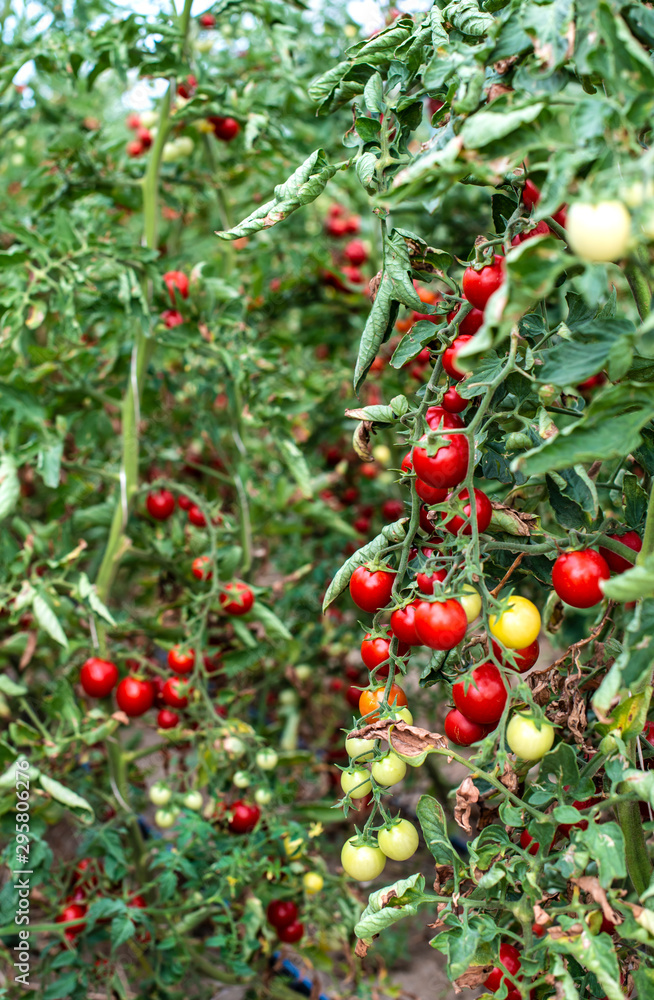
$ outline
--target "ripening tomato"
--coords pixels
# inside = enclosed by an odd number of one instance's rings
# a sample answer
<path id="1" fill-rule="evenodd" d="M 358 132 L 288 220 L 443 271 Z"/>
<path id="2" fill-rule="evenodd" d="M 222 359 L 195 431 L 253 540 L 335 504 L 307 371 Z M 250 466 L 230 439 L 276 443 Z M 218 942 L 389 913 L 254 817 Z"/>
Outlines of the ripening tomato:
<path id="1" fill-rule="evenodd" d="M 199 16 L 198 20 L 201 26 L 205 28 L 211 28 L 215 27 L 216 22 L 216 18 L 213 14 L 209 12 L 205 12 Z"/>
<path id="2" fill-rule="evenodd" d="M 465 378 L 467 372 L 461 369 L 456 366 L 456 357 L 462 348 L 474 338 L 469 335 L 459 335 L 443 352 L 441 360 L 443 367 L 446 372 L 453 380 L 458 382 Z"/>
<path id="3" fill-rule="evenodd" d="M 375 571 L 367 566 L 360 566 L 355 569 L 350 580 L 349 588 L 352 599 L 359 608 L 373 614 L 388 604 L 391 597 L 393 584 L 396 576 L 395 572 L 380 569 Z"/>
<path id="4" fill-rule="evenodd" d="M 464 421 L 457 414 L 450 411 L 444 406 L 438 406 L 434 405 L 429 407 L 425 415 L 425 420 L 428 426 L 433 429 L 440 427 L 446 429 L 456 429 L 465 427 Z"/>
<path id="5" fill-rule="evenodd" d="M 531 179 L 526 178 L 522 192 L 522 202 L 529 211 L 540 201 L 540 190 Z"/>
<path id="6" fill-rule="evenodd" d="M 453 503 L 457 501 L 469 501 L 463 506 L 464 516 L 457 514 L 448 520 L 444 520 L 448 517 L 447 512 L 441 512 L 441 516 L 444 522 L 444 528 L 453 534 L 471 535 L 472 531 L 471 521 L 472 515 L 472 506 L 469 500 L 469 490 L 465 488 L 457 494 L 452 493 L 447 497 L 447 501 Z M 474 491 L 477 529 L 480 534 L 486 531 L 491 521 L 493 510 L 491 503 L 485 493 L 475 487 Z"/>
<path id="7" fill-rule="evenodd" d="M 360 767 L 342 771 L 340 777 L 341 787 L 345 795 L 349 795 L 351 799 L 358 799 L 366 797 L 372 791 L 372 785 L 370 779 L 370 773 L 365 767 Z"/>
<path id="8" fill-rule="evenodd" d="M 404 503 L 398 499 L 389 498 L 382 503 L 381 510 L 383 519 L 388 522 L 392 522 L 402 517 L 404 510 Z"/>
<path id="9" fill-rule="evenodd" d="M 166 309 L 160 315 L 160 317 L 167 329 L 173 329 L 184 324 L 185 320 L 182 314 L 178 310 Z"/>
<path id="10" fill-rule="evenodd" d="M 168 709 L 162 709 L 158 712 L 157 719 L 157 726 L 161 729 L 169 729 L 174 728 L 178 725 L 180 718 L 178 714 Z"/>
<path id="11" fill-rule="evenodd" d="M 578 608 L 589 608 L 603 601 L 602 581 L 610 578 L 610 569 L 604 558 L 593 549 L 587 549 L 562 553 L 555 561 L 552 571 L 552 584 L 558 596 L 570 606 Z"/>
<path id="12" fill-rule="evenodd" d="M 374 760 L 371 766 L 371 770 L 372 776 L 377 783 L 384 787 L 390 787 L 405 778 L 407 767 L 405 762 L 395 753 L 391 751 L 381 757 Z"/>
<path id="13" fill-rule="evenodd" d="M 415 487 L 417 495 L 428 505 L 432 505 L 440 503 L 446 499 L 448 492 L 448 488 L 436 488 L 429 485 L 417 477 L 415 480 Z"/>
<path id="14" fill-rule="evenodd" d="M 509 722 L 506 731 L 506 740 L 510 750 L 522 759 L 535 761 L 541 759 L 552 747 L 554 740 L 554 727 L 549 723 L 543 720 L 539 728 L 533 719 L 515 713 Z"/>
<path id="15" fill-rule="evenodd" d="M 492 727 L 479 724 L 469 719 L 455 707 L 447 713 L 444 722 L 444 729 L 446 737 L 454 744 L 460 746 L 469 746 L 483 739 L 488 733 Z"/>
<path id="16" fill-rule="evenodd" d="M 482 603 L 481 597 L 476 588 L 468 584 L 464 584 L 462 588 L 462 594 L 457 599 L 463 608 L 467 618 L 468 623 L 472 623 L 481 613 Z"/>
<path id="17" fill-rule="evenodd" d="M 632 563 L 626 558 L 615 553 L 611 550 L 600 546 L 599 551 L 600 555 L 605 559 L 611 571 L 615 573 L 622 573 L 632 568 L 635 561 L 635 555 Z M 636 555 L 642 548 L 642 540 L 638 532 L 631 530 L 621 535 L 615 534 L 609 534 L 607 537 L 620 542 L 633 550 Z"/>
<path id="18" fill-rule="evenodd" d="M 383 702 L 385 687 L 381 687 L 371 690 L 365 690 L 361 692 L 358 706 L 361 717 L 370 716 L 367 721 L 371 723 L 375 721 L 379 718 L 379 714 L 376 710 Z M 401 687 L 395 683 L 392 683 L 388 699 L 389 705 L 399 707 L 407 705 L 407 699 L 405 694 Z"/>
<path id="19" fill-rule="evenodd" d="M 493 293 L 501 286 L 504 275 L 504 257 L 495 254 L 493 264 L 486 265 L 478 270 L 471 266 L 467 268 L 463 276 L 462 284 L 463 294 L 468 301 L 476 308 L 483 310 Z"/>
<path id="20" fill-rule="evenodd" d="M 179 677 L 172 677 L 166 680 L 163 689 L 163 698 L 167 705 L 173 708 L 185 708 L 188 704 L 188 696 L 191 692 L 188 682 Z"/>
<path id="21" fill-rule="evenodd" d="M 212 572 L 210 568 L 211 564 L 211 560 L 209 556 L 205 555 L 201 555 L 194 559 L 192 565 L 192 573 L 198 580 L 205 581 L 212 578 Z"/>
<path id="22" fill-rule="evenodd" d="M 356 834 L 344 843 L 341 853 L 341 864 L 346 874 L 358 881 L 371 881 L 380 875 L 384 869 L 386 862 L 386 856 L 377 845 L 376 841 L 357 843 L 360 838 Z"/>
<path id="23" fill-rule="evenodd" d="M 422 593 L 430 595 L 435 593 L 435 583 L 443 583 L 447 575 L 447 568 L 434 570 L 429 573 L 425 572 L 421 572 L 416 575 L 416 581 L 419 589 Z"/>
<path id="24" fill-rule="evenodd" d="M 486 725 L 497 723 L 502 715 L 507 699 L 507 691 L 501 673 L 495 665 L 489 662 L 476 667 L 472 672 L 472 681 L 467 686 L 463 680 L 459 681 L 453 685 L 452 694 L 456 708 L 471 721 Z"/>
<path id="25" fill-rule="evenodd" d="M 307 896 L 315 895 L 323 889 L 324 885 L 324 880 L 322 876 L 319 872 L 306 872 L 303 876 L 303 886 Z"/>
<path id="26" fill-rule="evenodd" d="M 189 508 L 187 514 L 188 521 L 196 527 L 205 527 L 207 523 L 204 513 L 201 510 L 197 505 L 192 504 Z"/>
<path id="27" fill-rule="evenodd" d="M 415 614 L 418 601 L 414 601 L 403 608 L 399 608 L 392 612 L 390 619 L 390 624 L 393 631 L 400 641 L 404 642 L 409 646 L 420 646 L 422 643 L 415 630 Z"/>
<path id="28" fill-rule="evenodd" d="M 531 601 L 519 595 L 512 595 L 508 598 L 506 609 L 499 615 L 491 615 L 489 619 L 489 626 L 491 634 L 505 647 L 511 649 L 523 649 L 533 643 L 540 631 L 541 620 L 539 611 Z"/>
<path id="29" fill-rule="evenodd" d="M 119 675 L 117 667 L 113 662 L 90 656 L 83 665 L 80 672 L 80 682 L 85 692 L 88 696 L 97 698 L 106 697 L 113 689 L 118 680 Z"/>
<path id="30" fill-rule="evenodd" d="M 295 903 L 290 900 L 273 900 L 267 907 L 266 915 L 269 923 L 276 928 L 284 927 L 295 922 L 298 916 L 298 909 Z"/>
<path id="31" fill-rule="evenodd" d="M 512 238 L 511 243 L 512 246 L 517 246 L 526 241 L 534 237 L 542 235 L 549 235 L 551 231 L 548 225 L 542 220 L 531 229 L 527 231 L 523 231 L 517 234 Z"/>
<path id="32" fill-rule="evenodd" d="M 207 119 L 213 126 L 214 135 L 218 139 L 225 142 L 230 142 L 239 134 L 241 127 L 239 123 L 233 117 L 211 116 Z"/>
<path id="33" fill-rule="evenodd" d="M 80 920 L 87 912 L 87 906 L 80 903 L 72 903 L 66 907 L 55 919 L 55 923 L 66 923 L 70 921 L 77 921 L 64 931 L 65 938 L 71 943 L 84 929 L 86 925 L 85 921 Z"/>
<path id="34" fill-rule="evenodd" d="M 464 638 L 468 623 L 465 612 L 459 601 L 450 598 L 443 601 L 438 601 L 431 603 L 422 600 L 417 608 L 415 618 L 416 631 L 418 636 L 424 644 L 433 649 L 442 650 L 449 650 L 455 647 Z"/>
<path id="35" fill-rule="evenodd" d="M 506 943 L 501 943 L 499 953 L 500 961 L 512 976 L 516 976 L 521 966 L 519 951 L 513 946 Z M 497 992 L 502 982 L 505 978 L 505 974 L 499 967 L 495 967 L 487 978 L 484 983 L 484 987 L 492 992 Z M 507 1000 L 520 1000 L 520 994 L 510 983 L 506 983 L 509 990 Z"/>
<path id="36" fill-rule="evenodd" d="M 533 839 L 526 829 L 522 831 L 520 839 L 520 845 L 523 850 L 528 850 L 528 853 L 533 856 L 537 854 L 539 846 L 538 842 L 533 841 Z"/>
<path id="37" fill-rule="evenodd" d="M 573 203 L 568 210 L 566 226 L 568 242 L 574 253 L 589 261 L 614 261 L 624 256 L 629 246 L 631 227 L 631 217 L 623 202 L 612 200 L 594 204 L 579 202 Z"/>
<path id="38" fill-rule="evenodd" d="M 166 520 L 173 514 L 175 507 L 175 499 L 172 493 L 162 488 L 161 490 L 149 493 L 146 499 L 146 504 L 147 510 L 151 517 L 162 521 Z"/>
<path id="39" fill-rule="evenodd" d="M 261 814 L 260 808 L 256 805 L 248 803 L 243 800 L 236 800 L 231 806 L 228 822 L 229 830 L 234 833 L 243 834 L 249 833 L 253 831 L 259 821 Z"/>
<path id="40" fill-rule="evenodd" d="M 296 943 L 300 941 L 304 934 L 304 925 L 298 920 L 277 929 L 277 935 L 279 940 L 284 943 Z"/>
<path id="41" fill-rule="evenodd" d="M 540 646 L 537 638 L 528 646 L 522 649 L 517 649 L 511 650 L 515 659 L 515 666 L 511 663 L 498 643 L 492 640 L 492 646 L 493 652 L 500 663 L 523 674 L 537 662 L 540 652 Z"/>
<path id="42" fill-rule="evenodd" d="M 177 674 L 184 675 L 189 673 L 193 670 L 195 663 L 195 653 L 193 649 L 188 649 L 184 650 L 179 644 L 170 650 L 167 657 L 168 666 Z"/>
<path id="43" fill-rule="evenodd" d="M 480 329 L 484 321 L 484 315 L 483 310 L 473 307 L 460 322 L 458 325 L 458 335 L 467 335 L 472 336 Z M 447 322 L 451 323 L 456 316 L 460 307 L 447 314 Z"/>
<path id="44" fill-rule="evenodd" d="M 442 400 L 442 407 L 448 412 L 453 415 L 459 414 L 467 408 L 469 400 L 463 398 L 454 386 L 450 386 L 445 393 Z"/>
<path id="45" fill-rule="evenodd" d="M 424 482 L 433 487 L 440 488 L 457 486 L 464 478 L 467 471 L 469 455 L 469 447 L 467 438 L 462 434 L 446 433 L 440 439 L 446 443 L 440 445 L 432 456 L 428 452 L 428 435 L 424 435 L 419 441 L 425 445 L 417 445 L 413 450 L 413 462 L 416 475 Z"/>
<path id="46" fill-rule="evenodd" d="M 125 714 L 131 717 L 137 717 L 142 715 L 152 707 L 154 702 L 154 687 L 150 681 L 128 676 L 121 680 L 116 690 L 116 700 L 119 707 Z"/>
<path id="47" fill-rule="evenodd" d="M 182 494 L 180 494 L 177 499 L 177 503 L 180 509 L 188 512 L 193 505 L 189 497 Z"/>
<path id="48" fill-rule="evenodd" d="M 409 821 L 403 818 L 395 820 L 390 827 L 385 827 L 378 832 L 378 844 L 385 856 L 396 861 L 405 861 L 412 857 L 419 845 L 419 837 L 416 827 Z"/>
<path id="49" fill-rule="evenodd" d="M 250 611 L 254 603 L 254 595 L 252 591 L 245 583 L 239 581 L 236 581 L 225 584 L 219 600 L 222 609 L 227 615 L 238 616 L 243 615 Z"/>
<path id="50" fill-rule="evenodd" d="M 370 631 L 366 634 L 361 644 L 361 657 L 366 667 L 371 671 L 382 664 L 388 661 L 390 644 L 393 637 L 393 632 L 386 626 L 386 637 L 380 636 L 372 639 Z M 399 641 L 397 655 L 401 657 L 405 656 L 409 651 L 408 645 Z"/>

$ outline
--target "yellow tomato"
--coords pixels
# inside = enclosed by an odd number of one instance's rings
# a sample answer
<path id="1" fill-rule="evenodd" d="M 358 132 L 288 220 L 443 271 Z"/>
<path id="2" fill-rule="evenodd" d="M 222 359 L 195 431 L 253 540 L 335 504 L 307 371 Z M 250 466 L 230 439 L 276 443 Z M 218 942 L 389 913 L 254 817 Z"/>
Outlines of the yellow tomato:
<path id="1" fill-rule="evenodd" d="M 490 633 L 506 647 L 510 649 L 523 649 L 535 641 L 540 631 L 541 622 L 540 613 L 534 604 L 527 599 L 518 595 L 513 595 L 509 598 L 506 610 L 498 616 L 491 615 L 489 619 Z"/>
<path id="2" fill-rule="evenodd" d="M 303 884 L 305 892 L 309 895 L 313 895 L 319 893 L 322 889 L 324 885 L 323 877 L 317 872 L 306 872 L 303 877 Z"/>

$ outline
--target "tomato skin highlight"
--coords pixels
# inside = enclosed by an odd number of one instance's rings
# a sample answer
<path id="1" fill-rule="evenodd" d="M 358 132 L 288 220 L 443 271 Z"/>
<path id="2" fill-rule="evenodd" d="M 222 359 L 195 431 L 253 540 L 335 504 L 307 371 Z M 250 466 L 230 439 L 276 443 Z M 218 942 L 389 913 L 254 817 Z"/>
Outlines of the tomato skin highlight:
<path id="1" fill-rule="evenodd" d="M 90 656 L 83 665 L 80 672 L 80 682 L 86 694 L 91 697 L 101 698 L 106 696 L 112 691 L 118 680 L 119 675 L 117 667 L 113 662 Z"/>
<path id="2" fill-rule="evenodd" d="M 463 275 L 462 284 L 463 295 L 476 308 L 483 311 L 489 299 L 502 283 L 504 274 L 504 258 L 499 255 L 494 255 L 494 262 L 477 270 L 472 267 L 468 267 Z"/>
<path id="3" fill-rule="evenodd" d="M 474 487 L 477 529 L 479 533 L 483 533 L 490 525 L 493 509 L 491 503 L 486 494 Z M 468 536 L 472 535 L 472 528 L 470 520 L 465 520 L 459 513 L 446 521 L 447 513 L 440 512 L 444 522 L 443 527 L 452 534 L 462 534 Z M 472 515 L 472 506 L 469 499 L 469 490 L 465 488 L 457 494 L 451 493 L 446 500 L 453 502 L 459 500 L 468 502 L 464 504 L 464 514 L 470 519 Z"/>
<path id="4" fill-rule="evenodd" d="M 184 650 L 181 646 L 177 645 L 168 652 L 167 661 L 168 665 L 176 674 L 185 675 L 189 673 L 193 670 L 195 663 L 195 654 L 193 649 Z"/>
<path id="5" fill-rule="evenodd" d="M 604 596 L 600 585 L 601 581 L 610 578 L 610 569 L 604 558 L 592 548 L 584 550 L 562 553 L 555 562 L 552 571 L 552 584 L 558 596 L 570 606 L 578 608 L 590 608 L 600 603 Z"/>
<path id="6" fill-rule="evenodd" d="M 459 352 L 469 341 L 474 338 L 470 335 L 459 335 L 444 351 L 441 358 L 443 367 L 446 372 L 453 380 L 458 382 L 465 378 L 467 372 L 456 367 L 456 357 Z"/>
<path id="7" fill-rule="evenodd" d="M 210 568 L 211 562 L 210 557 L 206 555 L 202 555 L 194 558 L 192 565 L 192 572 L 193 576 L 202 581 L 206 581 L 211 579 L 213 574 Z"/>
<path id="8" fill-rule="evenodd" d="M 418 602 L 415 601 L 403 608 L 395 610 L 391 615 L 390 622 L 391 627 L 395 635 L 403 642 L 410 646 L 418 646 L 423 644 L 416 633 L 415 624 L 415 619 L 416 609 Z"/>
<path id="9" fill-rule="evenodd" d="M 359 566 L 352 575 L 349 586 L 351 598 L 359 608 L 370 613 L 374 613 L 389 603 L 396 574 L 392 572 L 381 570 L 371 570 L 366 566 Z"/>
<path id="10" fill-rule="evenodd" d="M 230 832 L 244 834 L 252 832 L 258 824 L 261 814 L 259 807 L 241 800 L 237 800 L 232 804 L 228 824 Z"/>
<path id="11" fill-rule="evenodd" d="M 458 709 L 454 708 L 449 711 L 444 720 L 444 731 L 449 741 L 459 746 L 469 746 L 481 740 L 487 735 L 491 728 L 474 722 L 461 713 Z"/>
<path id="12" fill-rule="evenodd" d="M 453 685 L 452 694 L 456 708 L 471 721 L 484 725 L 495 724 L 500 720 L 507 698 L 507 693 L 501 673 L 493 663 L 484 663 L 472 670 L 472 676 L 474 683 L 469 684 L 466 692 L 464 681 L 459 681 Z"/>
<path id="13" fill-rule="evenodd" d="M 468 626 L 467 616 L 459 601 L 449 598 L 444 601 L 431 603 L 426 601 L 421 601 L 417 608 L 415 618 L 416 632 L 422 643 L 430 648 L 440 650 L 450 650 L 460 643 L 464 637 Z"/>
<path id="14" fill-rule="evenodd" d="M 190 690 L 187 682 L 178 677 L 172 677 L 167 679 L 164 685 L 162 694 L 163 698 L 167 705 L 173 708 L 185 708 L 188 704 L 188 693 Z"/>
<path id="15" fill-rule="evenodd" d="M 74 920 L 78 920 L 77 923 L 73 924 L 64 931 L 65 938 L 72 944 L 75 938 L 84 930 L 87 922 L 78 919 L 87 914 L 87 905 L 79 903 L 70 903 L 55 919 L 55 923 L 64 923 Z"/>
<path id="16" fill-rule="evenodd" d="M 361 692 L 358 706 L 359 712 L 362 717 L 367 716 L 371 713 L 376 713 L 368 719 L 368 723 L 376 721 L 379 717 L 379 712 L 375 710 L 382 704 L 385 687 L 379 687 L 372 690 L 365 690 Z M 388 705 L 402 707 L 408 704 L 405 692 L 394 682 L 391 687 L 388 699 Z"/>
<path id="17" fill-rule="evenodd" d="M 605 560 L 612 572 L 619 574 L 633 567 L 634 563 L 608 549 L 600 546 L 599 553 Z M 609 534 L 608 537 L 614 540 L 618 541 L 632 549 L 634 552 L 634 561 L 635 563 L 635 555 L 642 550 L 642 540 L 638 532 L 631 530 L 622 535 L 614 534 Z"/>
<path id="18" fill-rule="evenodd" d="M 144 714 L 154 705 L 154 688 L 151 682 L 128 676 L 121 680 L 116 690 L 116 700 L 119 707 L 125 714 L 131 717 L 137 717 Z"/>
<path id="19" fill-rule="evenodd" d="M 157 520 L 164 521 L 168 519 L 173 513 L 175 509 L 175 499 L 172 493 L 167 490 L 164 489 L 148 494 L 146 501 L 147 510 L 151 517 Z"/>
<path id="20" fill-rule="evenodd" d="M 445 443 L 441 445 L 433 456 L 429 456 L 427 450 L 419 444 L 413 449 L 413 462 L 416 475 L 429 486 L 439 488 L 456 486 L 464 479 L 467 471 L 469 455 L 469 447 L 467 439 L 463 434 L 446 434 L 442 436 Z M 427 434 L 419 440 L 427 442 Z"/>
<path id="21" fill-rule="evenodd" d="M 252 591 L 245 583 L 239 581 L 235 581 L 230 583 L 225 584 L 223 592 L 219 598 L 219 602 L 222 609 L 226 614 L 233 616 L 240 616 L 245 614 L 250 611 L 254 603 L 254 595 Z"/>
<path id="22" fill-rule="evenodd" d="M 157 719 L 157 726 L 161 729 L 169 729 L 174 728 L 178 725 L 180 718 L 178 714 L 168 709 L 162 709 L 158 712 Z"/>

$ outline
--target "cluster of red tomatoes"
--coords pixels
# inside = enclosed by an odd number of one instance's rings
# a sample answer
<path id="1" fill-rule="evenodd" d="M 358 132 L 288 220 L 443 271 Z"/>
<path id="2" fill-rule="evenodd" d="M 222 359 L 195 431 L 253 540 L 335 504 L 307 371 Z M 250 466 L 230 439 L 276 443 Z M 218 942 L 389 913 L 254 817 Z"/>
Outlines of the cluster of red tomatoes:
<path id="1" fill-rule="evenodd" d="M 366 278 L 361 270 L 361 266 L 368 260 L 368 250 L 364 242 L 359 238 L 349 240 L 342 250 L 336 249 L 332 251 L 332 256 L 338 271 L 324 270 L 323 275 L 323 283 L 340 291 L 349 291 L 348 287 L 343 278 L 352 286 L 362 286 Z M 325 230 L 328 235 L 339 240 L 349 235 L 357 235 L 360 231 L 360 216 L 349 214 L 345 206 L 335 203 L 329 207 L 328 214 L 325 224 Z"/>
<path id="2" fill-rule="evenodd" d="M 174 270 L 166 272 L 163 276 L 163 280 L 166 286 L 173 308 L 176 304 L 176 294 L 185 300 L 189 298 L 189 280 L 187 275 L 180 271 Z M 177 308 L 165 309 L 161 314 L 161 318 L 167 328 L 172 329 L 186 322 L 181 312 Z"/>
<path id="3" fill-rule="evenodd" d="M 142 124 L 141 117 L 136 113 L 131 113 L 127 116 L 126 123 L 127 127 L 134 133 L 134 138 L 127 143 L 126 148 L 126 152 L 130 157 L 135 158 L 144 155 L 151 146 L 153 141 L 151 130 Z"/>
<path id="4" fill-rule="evenodd" d="M 91 858 L 83 858 L 74 869 L 72 891 L 65 901 L 65 906 L 55 920 L 56 923 L 71 923 L 64 931 L 65 940 L 72 946 L 75 940 L 83 931 L 86 925 L 84 918 L 88 910 L 89 900 L 93 901 L 98 894 L 99 877 L 104 869 L 101 859 Z M 127 907 L 143 909 L 147 908 L 147 903 L 143 896 L 137 894 L 130 897 L 127 903 Z M 150 938 L 146 930 L 137 939 L 144 943 Z"/>
<path id="5" fill-rule="evenodd" d="M 298 918 L 298 907 L 292 900 L 274 900 L 268 905 L 266 913 L 269 924 L 275 928 L 279 940 L 284 943 L 298 943 L 304 935 L 304 925 Z"/>

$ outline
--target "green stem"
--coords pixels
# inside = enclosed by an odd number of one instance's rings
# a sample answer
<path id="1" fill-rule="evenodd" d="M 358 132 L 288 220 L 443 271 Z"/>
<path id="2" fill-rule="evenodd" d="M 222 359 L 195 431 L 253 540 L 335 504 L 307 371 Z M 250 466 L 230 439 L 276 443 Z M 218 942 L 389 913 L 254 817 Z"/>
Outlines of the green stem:
<path id="1" fill-rule="evenodd" d="M 640 812 L 640 802 L 636 801 L 623 801 L 617 805 L 616 810 L 617 817 L 624 836 L 626 861 L 628 874 L 634 888 L 640 899 L 649 885 L 652 874 L 652 864 L 648 854 Z M 636 763 L 636 741 L 632 740 L 628 748 L 628 758 L 634 767 Z M 617 789 L 620 794 L 622 785 Z"/>
<path id="2" fill-rule="evenodd" d="M 642 548 L 636 560 L 637 565 L 643 563 L 646 558 L 654 552 L 654 479 L 650 488 L 650 494 L 644 533 Z"/>
<path id="3" fill-rule="evenodd" d="M 633 296 L 641 320 L 645 320 L 650 313 L 651 303 L 651 293 L 645 276 L 640 266 L 634 263 L 630 263 L 625 269 L 625 275 Z"/>

